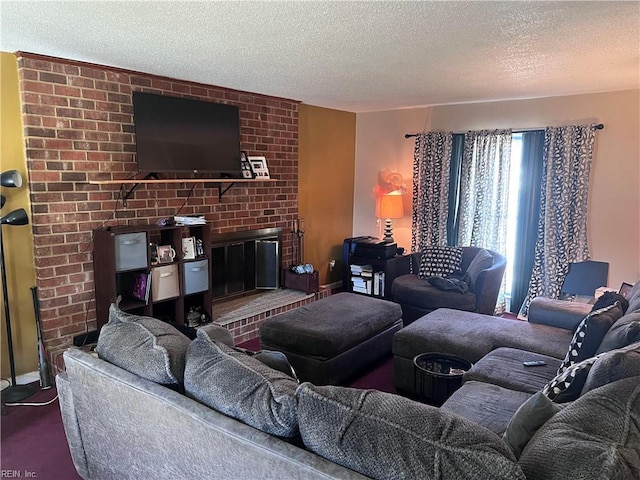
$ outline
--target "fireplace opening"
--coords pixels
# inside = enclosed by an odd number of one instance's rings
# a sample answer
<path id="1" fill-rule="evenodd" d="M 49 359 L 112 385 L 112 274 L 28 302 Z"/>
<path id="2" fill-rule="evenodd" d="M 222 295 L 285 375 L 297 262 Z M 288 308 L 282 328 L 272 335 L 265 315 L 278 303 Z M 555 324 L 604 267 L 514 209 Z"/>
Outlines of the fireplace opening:
<path id="1" fill-rule="evenodd" d="M 256 230 L 227 233 L 213 236 L 211 257 L 212 261 L 211 276 L 212 295 L 214 302 L 218 302 L 268 289 L 278 289 L 280 285 L 280 276 L 282 257 L 281 247 L 282 243 L 282 228 L 266 228 Z"/>

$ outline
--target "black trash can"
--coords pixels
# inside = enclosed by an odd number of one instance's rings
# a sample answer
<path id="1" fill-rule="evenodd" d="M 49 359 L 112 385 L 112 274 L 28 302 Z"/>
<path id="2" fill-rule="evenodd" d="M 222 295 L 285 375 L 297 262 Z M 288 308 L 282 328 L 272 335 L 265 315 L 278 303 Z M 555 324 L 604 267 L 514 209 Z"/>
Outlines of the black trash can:
<path id="1" fill-rule="evenodd" d="M 462 377 L 464 373 L 472 367 L 472 363 L 460 357 L 443 353 L 425 353 L 417 355 L 414 359 L 414 374 L 415 390 L 420 398 L 433 405 L 439 406 L 443 404 L 450 395 L 462 385 Z"/>

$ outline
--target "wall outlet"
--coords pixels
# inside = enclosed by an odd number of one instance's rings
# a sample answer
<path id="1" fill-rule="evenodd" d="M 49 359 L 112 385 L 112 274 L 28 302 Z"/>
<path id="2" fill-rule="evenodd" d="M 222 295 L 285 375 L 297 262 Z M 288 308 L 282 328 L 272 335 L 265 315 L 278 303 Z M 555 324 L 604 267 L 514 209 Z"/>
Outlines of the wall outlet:
<path id="1" fill-rule="evenodd" d="M 330 271 L 333 271 L 335 267 L 336 263 L 336 261 L 335 260 L 331 260 L 329 263 Z"/>

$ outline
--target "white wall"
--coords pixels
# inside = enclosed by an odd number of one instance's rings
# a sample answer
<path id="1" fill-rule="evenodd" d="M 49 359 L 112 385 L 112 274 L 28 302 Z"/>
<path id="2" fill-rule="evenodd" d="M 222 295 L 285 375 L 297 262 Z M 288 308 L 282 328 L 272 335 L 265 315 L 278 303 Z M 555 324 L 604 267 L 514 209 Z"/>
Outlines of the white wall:
<path id="1" fill-rule="evenodd" d="M 374 202 L 370 191 L 375 184 L 377 169 L 392 165 L 410 181 L 413 158 L 413 141 L 404 139 L 404 133 L 426 130 L 451 130 L 458 133 L 468 130 L 503 128 L 535 128 L 580 123 L 605 123 L 605 129 L 597 132 L 594 157 L 591 173 L 588 212 L 589 245 L 592 259 L 610 262 L 609 285 L 616 288 L 624 281 L 632 283 L 640 279 L 640 90 L 625 91 L 524 100 L 444 106 L 418 109 L 368 113 L 357 115 L 356 138 L 356 186 L 354 196 L 354 235 L 377 234 L 373 216 Z M 400 228 L 396 236 L 400 246 L 410 247 L 411 212 L 405 218 L 395 222 Z"/>
<path id="2" fill-rule="evenodd" d="M 353 236 L 370 235 L 380 238 L 384 237 L 383 230 L 376 225 L 374 188 L 378 182 L 378 172 L 387 169 L 401 174 L 407 186 L 407 192 L 405 196 L 405 217 L 393 220 L 393 227 L 394 238 L 399 247 L 403 247 L 409 252 L 411 245 L 411 197 L 414 138 L 405 139 L 404 134 L 430 130 L 430 108 L 419 108 L 358 114 L 356 124 L 356 149 Z"/>

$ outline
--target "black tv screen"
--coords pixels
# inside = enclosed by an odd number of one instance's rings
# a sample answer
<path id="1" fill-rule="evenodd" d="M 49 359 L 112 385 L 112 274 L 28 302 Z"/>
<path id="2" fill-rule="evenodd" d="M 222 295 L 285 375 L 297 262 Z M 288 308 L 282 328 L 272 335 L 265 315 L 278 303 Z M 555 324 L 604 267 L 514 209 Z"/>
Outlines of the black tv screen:
<path id="1" fill-rule="evenodd" d="M 137 164 L 139 171 L 151 173 L 174 172 L 208 173 L 217 178 L 242 178 L 239 121 L 239 112 L 236 106 L 134 91 L 133 96 L 134 122 L 136 137 Z"/>

